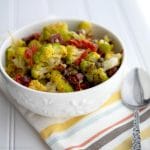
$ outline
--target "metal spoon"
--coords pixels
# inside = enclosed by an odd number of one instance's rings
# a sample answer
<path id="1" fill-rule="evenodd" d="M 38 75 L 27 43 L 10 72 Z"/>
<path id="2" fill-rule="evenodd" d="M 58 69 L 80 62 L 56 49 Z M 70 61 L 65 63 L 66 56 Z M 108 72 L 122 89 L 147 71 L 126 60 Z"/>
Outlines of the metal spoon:
<path id="1" fill-rule="evenodd" d="M 122 85 L 121 90 L 121 94 L 123 102 L 126 106 L 134 111 L 133 131 L 132 138 L 132 150 L 141 150 L 141 145 L 140 130 L 139 126 L 140 120 L 139 113 L 139 109 L 144 107 L 148 105 L 150 102 L 150 76 L 144 70 L 137 68 L 136 68 L 131 71 L 130 72 L 125 79 Z"/>

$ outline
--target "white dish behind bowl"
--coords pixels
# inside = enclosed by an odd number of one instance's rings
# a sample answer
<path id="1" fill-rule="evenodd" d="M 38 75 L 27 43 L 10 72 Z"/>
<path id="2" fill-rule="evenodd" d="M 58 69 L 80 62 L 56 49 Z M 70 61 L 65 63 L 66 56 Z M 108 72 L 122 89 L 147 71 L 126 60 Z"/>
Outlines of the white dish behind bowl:
<path id="1" fill-rule="evenodd" d="M 20 104 L 22 105 L 26 108 L 34 112 L 45 116 L 54 117 L 69 117 L 81 115 L 86 114 L 95 110 L 98 108 L 107 100 L 110 95 L 118 89 L 124 73 L 125 65 L 125 51 L 124 51 L 123 55 L 123 60 L 121 66 L 117 72 L 108 80 L 98 85 L 88 89 L 81 91 L 74 92 L 68 93 L 52 93 L 37 91 L 30 89 L 19 84 L 9 77 L 4 68 L 5 68 L 5 53 L 6 49 L 10 46 L 11 42 L 11 38 L 9 38 L 5 40 L 0 49 L 0 70 L 5 80 L 7 88 L 12 97 Z M 14 37 L 18 38 L 22 38 L 27 36 L 35 32 L 37 32 L 41 31 L 42 27 L 48 24 L 61 21 L 68 23 L 70 29 L 74 31 L 81 20 L 56 20 L 58 19 L 52 20 L 51 19 L 45 21 L 30 25 L 24 27 L 13 34 Z M 98 25 L 93 24 L 93 32 L 94 34 L 97 38 L 101 38 L 105 36 L 103 35 L 108 35 L 112 40 L 115 46 L 116 50 L 117 51 L 124 50 L 124 47 L 122 46 L 122 42 L 112 33 L 106 29 Z"/>

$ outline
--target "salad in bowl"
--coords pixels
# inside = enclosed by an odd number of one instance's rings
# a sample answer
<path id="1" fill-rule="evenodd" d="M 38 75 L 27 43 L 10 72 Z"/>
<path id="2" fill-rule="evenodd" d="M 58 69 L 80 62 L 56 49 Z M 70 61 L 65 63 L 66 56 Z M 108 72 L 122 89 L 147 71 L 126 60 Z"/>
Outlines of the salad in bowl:
<path id="1" fill-rule="evenodd" d="M 122 50 L 116 51 L 113 41 L 107 34 L 100 38 L 95 37 L 93 34 L 92 24 L 86 21 L 82 21 L 77 24 L 76 30 L 70 30 L 66 22 L 58 22 L 49 24 L 43 27 L 41 32 L 37 32 L 33 33 L 29 36 L 18 39 L 12 39 L 12 44 L 7 48 L 6 53 L 6 71 L 10 77 L 20 84 L 29 88 L 36 90 L 47 92 L 71 92 L 83 90 L 87 89 L 102 83 L 109 79 L 119 68 L 121 64 L 122 58 Z"/>

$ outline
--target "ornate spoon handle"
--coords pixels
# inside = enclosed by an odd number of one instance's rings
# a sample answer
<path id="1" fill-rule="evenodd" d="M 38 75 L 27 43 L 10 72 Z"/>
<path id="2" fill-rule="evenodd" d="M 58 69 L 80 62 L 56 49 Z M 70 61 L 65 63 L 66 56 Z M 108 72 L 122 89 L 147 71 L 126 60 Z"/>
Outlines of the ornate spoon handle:
<path id="1" fill-rule="evenodd" d="M 135 110 L 134 113 L 133 128 L 133 136 L 132 141 L 133 139 L 132 144 L 132 150 L 141 150 L 141 139 L 140 134 L 139 121 L 140 123 L 139 111 L 137 110 Z"/>

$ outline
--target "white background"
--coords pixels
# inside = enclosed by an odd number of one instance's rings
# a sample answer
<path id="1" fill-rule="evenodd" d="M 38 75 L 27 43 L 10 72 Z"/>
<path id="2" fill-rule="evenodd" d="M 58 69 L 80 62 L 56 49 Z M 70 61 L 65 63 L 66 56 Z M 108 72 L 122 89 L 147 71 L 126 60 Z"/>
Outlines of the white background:
<path id="1" fill-rule="evenodd" d="M 133 67 L 138 66 L 142 67 L 150 72 L 150 19 L 150 0 L 0 0 L 0 40 L 2 40 L 4 35 L 17 29 L 27 24 L 32 22 L 41 20 L 50 16 L 55 16 L 69 18 L 74 18 L 87 19 L 96 23 L 104 26 L 108 28 L 119 35 L 123 40 L 125 45 L 125 49 L 128 55 L 128 63 L 129 67 Z M 10 105 L 0 92 L 0 150 L 47 150 L 48 148 L 40 139 L 38 135 L 18 113 L 11 104 Z"/>

